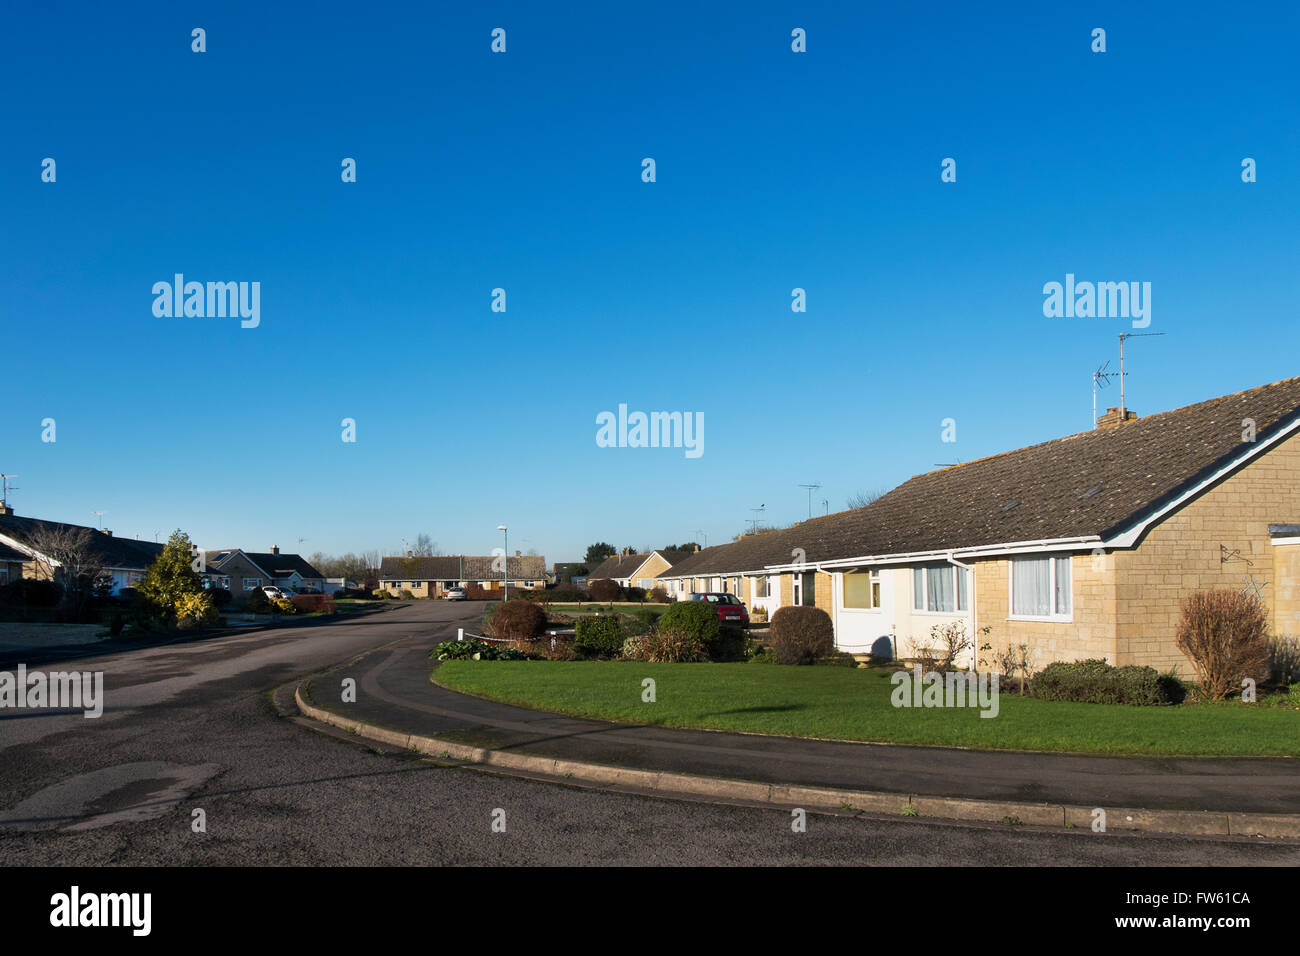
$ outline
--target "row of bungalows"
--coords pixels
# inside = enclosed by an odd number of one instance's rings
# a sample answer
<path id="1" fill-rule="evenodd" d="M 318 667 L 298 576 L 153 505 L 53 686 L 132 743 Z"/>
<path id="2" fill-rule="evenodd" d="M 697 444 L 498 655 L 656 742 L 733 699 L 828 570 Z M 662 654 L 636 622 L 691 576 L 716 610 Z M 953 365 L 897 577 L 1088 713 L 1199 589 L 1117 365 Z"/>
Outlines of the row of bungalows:
<path id="1" fill-rule="evenodd" d="M 1117 665 L 1144 664 L 1161 669 L 1190 666 L 1174 643 L 1183 599 L 1194 590 L 1217 588 L 1251 591 L 1263 598 L 1274 634 L 1300 635 L 1300 377 L 1146 417 L 1113 409 L 1090 431 L 918 475 L 865 506 L 700 550 L 675 564 L 657 578 L 673 598 L 686 599 L 692 592 L 725 591 L 738 595 L 752 612 L 794 605 L 817 606 L 830 615 L 840 650 L 911 657 L 918 647 L 938 644 L 934 629 L 958 621 L 974 639 L 964 664 L 984 666 L 1005 648 L 1027 645 L 1035 668 L 1054 660 L 1101 658 Z"/>
<path id="2" fill-rule="evenodd" d="M 409 591 L 414 598 L 443 598 L 450 589 L 474 586 L 490 591 L 504 590 L 507 584 L 513 589 L 532 590 L 545 588 L 547 584 L 545 555 L 522 555 L 517 551 L 507 559 L 501 555 L 478 555 L 422 556 L 414 555 L 382 557 L 379 575 L 380 587 L 391 592 Z"/>
<path id="3" fill-rule="evenodd" d="M 644 553 L 625 553 L 607 558 L 586 575 L 588 585 L 596 580 L 607 579 L 613 581 L 623 588 L 637 587 L 648 591 L 659 585 L 659 576 L 679 563 L 692 553 L 688 551 L 660 549 Z"/>

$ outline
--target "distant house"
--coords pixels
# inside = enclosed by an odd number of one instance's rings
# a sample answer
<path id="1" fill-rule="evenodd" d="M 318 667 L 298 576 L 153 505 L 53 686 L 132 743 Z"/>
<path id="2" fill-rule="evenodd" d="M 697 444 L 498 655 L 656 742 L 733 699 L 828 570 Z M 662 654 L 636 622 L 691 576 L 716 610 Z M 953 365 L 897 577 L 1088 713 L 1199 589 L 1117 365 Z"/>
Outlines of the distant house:
<path id="1" fill-rule="evenodd" d="M 10 581 L 19 576 L 36 577 L 41 573 L 36 558 L 48 561 L 48 557 L 39 553 L 34 545 L 43 528 L 61 532 L 90 533 L 96 553 L 101 560 L 106 578 L 111 581 L 111 591 L 115 594 L 123 588 L 134 586 L 143 578 L 148 567 L 162 552 L 164 544 L 114 537 L 112 532 L 74 524 L 17 516 L 9 506 L 0 506 L 0 544 L 10 556 L 0 555 L 0 574 Z M 12 557 L 16 552 L 22 559 Z"/>
<path id="2" fill-rule="evenodd" d="M 504 576 L 508 575 L 511 587 L 530 589 L 544 588 L 547 582 L 545 556 L 521 555 L 517 552 L 503 563 L 502 556 L 429 556 L 383 557 L 379 575 L 380 587 L 394 593 L 406 590 L 416 597 L 427 598 L 441 597 L 449 588 L 475 585 L 490 590 L 503 589 Z"/>
<path id="3" fill-rule="evenodd" d="M 657 550 L 648 553 L 619 555 L 608 558 L 586 576 L 587 583 L 603 579 L 613 580 L 621 587 L 635 587 L 651 590 L 658 584 L 656 578 L 686 558 L 692 552 Z"/>
<path id="4" fill-rule="evenodd" d="M 219 587 L 238 594 L 269 585 L 296 591 L 324 593 L 326 581 L 324 575 L 298 554 L 281 553 L 278 547 L 273 547 L 269 552 L 247 552 L 237 548 L 204 551 L 204 568 L 201 573 L 211 587 Z"/>

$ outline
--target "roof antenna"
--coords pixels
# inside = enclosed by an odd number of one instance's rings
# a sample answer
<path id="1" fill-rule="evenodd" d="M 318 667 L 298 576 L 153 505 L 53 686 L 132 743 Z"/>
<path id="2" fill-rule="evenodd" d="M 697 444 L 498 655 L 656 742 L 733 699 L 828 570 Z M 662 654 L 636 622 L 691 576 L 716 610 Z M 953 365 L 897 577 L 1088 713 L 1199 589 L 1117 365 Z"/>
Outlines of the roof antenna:
<path id="1" fill-rule="evenodd" d="M 19 477 L 17 474 L 0 474 L 0 506 L 7 506 L 7 499 L 9 491 L 14 490 L 19 490 L 17 487 L 10 484 L 10 480 Z"/>
<path id="2" fill-rule="evenodd" d="M 103 525 L 102 518 L 105 512 L 101 511 L 92 511 L 92 515 L 96 516 L 97 520 L 97 524 L 96 526 L 98 530 L 103 530 Z"/>
<path id="3" fill-rule="evenodd" d="M 755 531 L 766 506 L 764 504 L 759 507 L 749 509 L 754 513 L 755 517 L 751 519 L 748 519 L 751 526 L 751 534 Z"/>
<path id="4" fill-rule="evenodd" d="M 1125 379 L 1126 373 L 1124 369 L 1124 342 L 1126 338 L 1136 337 L 1160 336 L 1167 333 L 1160 332 L 1156 333 L 1119 333 L 1120 357 L 1120 374 L 1119 372 L 1121 391 L 1120 422 L 1127 422 L 1127 412 L 1125 396 Z"/>
<path id="5" fill-rule="evenodd" d="M 799 487 L 804 488 L 808 490 L 808 517 L 811 518 L 811 513 L 812 491 L 815 489 L 819 490 L 822 487 L 820 483 L 812 483 L 810 484 L 800 484 Z"/>
<path id="6" fill-rule="evenodd" d="M 1098 428 L 1097 419 L 1097 391 L 1099 387 L 1104 387 L 1108 385 L 1111 377 L 1115 374 L 1107 371 L 1109 363 L 1108 360 L 1092 374 L 1092 429 Z"/>
<path id="7" fill-rule="evenodd" d="M 704 547 L 707 548 L 708 546 L 708 537 L 707 532 L 701 529 L 695 529 L 694 532 L 695 534 L 703 536 L 704 540 Z"/>

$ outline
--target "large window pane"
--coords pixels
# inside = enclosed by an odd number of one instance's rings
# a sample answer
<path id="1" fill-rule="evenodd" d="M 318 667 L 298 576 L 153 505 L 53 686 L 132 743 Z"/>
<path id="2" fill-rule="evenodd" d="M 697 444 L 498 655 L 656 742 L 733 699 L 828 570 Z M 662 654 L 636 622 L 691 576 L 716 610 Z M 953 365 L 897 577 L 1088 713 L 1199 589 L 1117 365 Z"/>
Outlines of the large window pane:
<path id="1" fill-rule="evenodd" d="M 969 609 L 968 595 L 967 591 L 968 587 L 967 579 L 968 575 L 966 569 L 960 568 L 956 568 L 957 586 L 957 610 L 964 611 Z"/>
<path id="2" fill-rule="evenodd" d="M 927 569 L 928 587 L 927 591 L 928 609 L 932 611 L 950 613 L 956 610 L 954 584 L 951 566 L 943 565 L 937 565 Z"/>
<path id="3" fill-rule="evenodd" d="M 1012 559 L 1012 612 L 1017 615 L 1034 616 L 1049 616 L 1051 604 L 1050 573 L 1050 560 L 1046 557 L 1029 557 Z"/>
<path id="4" fill-rule="evenodd" d="M 1057 614 L 1068 616 L 1071 612 L 1071 561 L 1070 556 L 1055 558 L 1055 610 Z"/>
<path id="5" fill-rule="evenodd" d="M 914 610 L 925 610 L 925 594 L 924 575 L 925 573 L 923 568 L 915 568 L 913 571 L 913 605 Z"/>
<path id="6" fill-rule="evenodd" d="M 869 573 L 847 573 L 843 575 L 844 589 L 844 608 L 850 608 L 869 609 L 875 606 L 873 602 L 872 577 Z"/>

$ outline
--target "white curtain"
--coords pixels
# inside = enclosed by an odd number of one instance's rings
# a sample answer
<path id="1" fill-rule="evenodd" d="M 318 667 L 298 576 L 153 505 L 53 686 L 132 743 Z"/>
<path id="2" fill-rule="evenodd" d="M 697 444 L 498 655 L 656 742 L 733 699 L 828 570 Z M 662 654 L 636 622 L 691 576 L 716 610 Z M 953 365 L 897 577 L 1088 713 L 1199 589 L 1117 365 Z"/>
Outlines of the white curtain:
<path id="1" fill-rule="evenodd" d="M 1056 613 L 1066 615 L 1071 614 L 1071 560 L 1069 556 L 1055 558 L 1055 605 Z"/>
<path id="2" fill-rule="evenodd" d="M 1050 559 L 1046 557 L 1016 558 L 1012 561 L 1013 578 L 1012 585 L 1012 612 L 1017 615 L 1036 616 L 1047 616 L 1051 613 L 1050 608 L 1051 591 L 1050 580 Z"/>
<path id="3" fill-rule="evenodd" d="M 955 609 L 955 600 L 953 572 L 952 566 L 941 565 L 928 568 L 928 606 L 930 611 L 947 612 L 952 613 Z"/>

